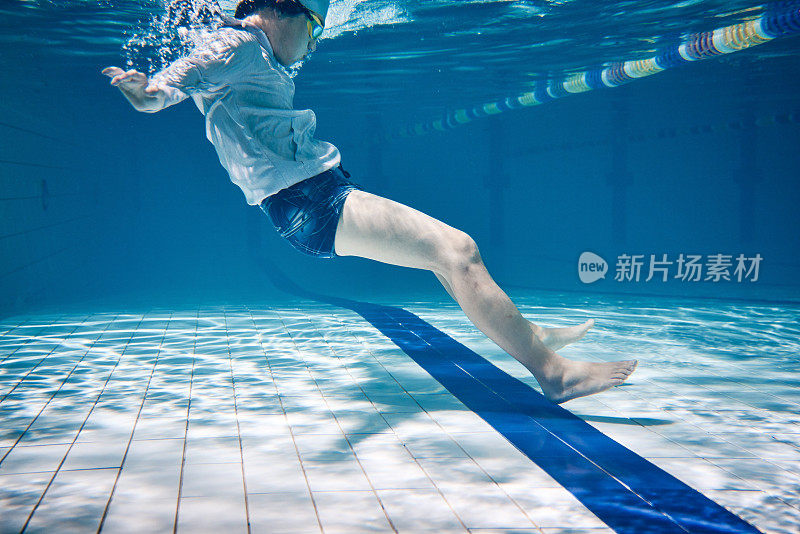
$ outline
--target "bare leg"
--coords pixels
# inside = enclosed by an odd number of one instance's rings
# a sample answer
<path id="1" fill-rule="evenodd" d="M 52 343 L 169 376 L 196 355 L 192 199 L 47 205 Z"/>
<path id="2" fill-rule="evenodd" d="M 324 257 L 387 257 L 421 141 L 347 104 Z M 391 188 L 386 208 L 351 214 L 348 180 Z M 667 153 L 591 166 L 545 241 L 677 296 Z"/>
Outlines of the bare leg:
<path id="1" fill-rule="evenodd" d="M 508 297 L 495 283 L 484 266 L 474 241 L 466 234 L 412 208 L 363 191 L 354 191 L 347 198 L 337 229 L 335 244 L 336 252 L 342 256 L 353 255 L 401 266 L 430 270 L 437 275 L 471 321 L 504 350 L 528 368 L 537 379 L 548 398 L 558 402 L 599 392 L 621 383 L 634 371 L 636 360 L 602 363 L 571 361 L 560 356 L 542 342 L 539 336 L 546 336 L 545 330 L 524 318 Z M 578 325 L 587 329 L 591 324 Z"/>
<path id="2" fill-rule="evenodd" d="M 594 324 L 594 320 L 590 319 L 581 324 L 569 327 L 549 328 L 539 326 L 529 321 L 530 326 L 545 346 L 554 351 L 558 350 L 569 344 L 581 339 Z M 458 302 L 456 297 L 446 278 L 438 273 L 434 272 L 437 278 L 451 297 Z"/>

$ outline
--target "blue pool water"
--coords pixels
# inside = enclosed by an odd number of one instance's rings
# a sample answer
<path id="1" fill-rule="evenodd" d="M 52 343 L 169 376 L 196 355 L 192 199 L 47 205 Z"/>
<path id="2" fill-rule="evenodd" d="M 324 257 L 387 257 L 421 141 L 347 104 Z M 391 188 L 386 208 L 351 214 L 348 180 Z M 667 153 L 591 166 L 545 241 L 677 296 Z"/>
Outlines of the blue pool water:
<path id="1" fill-rule="evenodd" d="M 189 49 L 193 33 L 204 29 L 196 14 L 213 1 L 15 0 L 0 4 L 0 450 L 0 532 L 38 531 L 229 532 L 744 532 L 795 533 L 800 522 L 799 318 L 798 258 L 800 134 L 800 37 L 794 34 L 798 2 L 690 1 L 334 0 L 320 47 L 296 75 L 295 108 L 316 111 L 318 138 L 333 142 L 343 154 L 343 165 L 365 189 L 416 208 L 474 236 L 488 269 L 528 319 L 544 326 L 566 326 L 594 318 L 597 324 L 584 339 L 559 351 L 572 359 L 601 361 L 637 358 L 640 366 L 624 386 L 557 406 L 546 401 L 531 374 L 472 325 L 430 273 L 347 257 L 325 262 L 300 255 L 279 238 L 260 210 L 248 205 L 220 166 L 195 107 L 187 102 L 154 115 L 136 114 L 99 71 L 110 64 L 152 73 Z M 729 54 L 703 53 L 702 33 L 733 27 L 757 45 Z M 761 20 L 770 40 L 741 28 Z M 656 57 L 664 72 L 638 77 Z M 675 59 L 680 44 L 692 60 Z"/>
<path id="2" fill-rule="evenodd" d="M 797 165 L 797 37 L 787 36 L 735 53 L 689 63 L 616 87 L 591 91 L 473 121 L 450 131 L 400 137 L 400 132 L 535 89 L 539 84 L 624 61 L 650 58 L 700 32 L 735 25 L 793 3 L 757 4 L 745 2 L 552 2 L 361 2 L 334 2 L 328 34 L 297 77 L 296 108 L 313 108 L 318 118 L 317 137 L 333 142 L 341 151 L 345 168 L 372 192 L 410 205 L 474 236 L 489 267 L 503 285 L 607 293 L 658 294 L 797 301 L 798 191 L 793 179 Z M 155 30 L 167 27 L 161 2 L 28 0 L 0 6 L 3 185 L 2 306 L 9 311 L 55 303 L 66 305 L 90 298 L 176 302 L 202 291 L 235 299 L 270 293 L 252 250 L 262 250 L 320 291 L 340 287 L 344 295 L 439 290 L 429 273 L 395 269 L 388 284 L 384 267 L 353 259 L 329 263 L 305 261 L 280 242 L 260 213 L 246 207 L 204 137 L 201 115 L 188 103 L 153 116 L 135 113 L 98 71 L 109 64 L 152 70 L 178 53 L 165 49 Z M 680 254 L 699 256 L 701 263 L 718 254 L 730 258 L 732 275 L 736 257 L 762 257 L 758 279 L 685 281 L 674 278 Z M 645 263 L 640 281 L 616 281 L 610 275 L 587 286 L 577 278 L 577 259 L 585 251 L 596 253 L 613 267 L 621 256 L 641 256 Z M 673 261 L 668 281 L 646 280 L 650 258 L 661 260 Z"/>

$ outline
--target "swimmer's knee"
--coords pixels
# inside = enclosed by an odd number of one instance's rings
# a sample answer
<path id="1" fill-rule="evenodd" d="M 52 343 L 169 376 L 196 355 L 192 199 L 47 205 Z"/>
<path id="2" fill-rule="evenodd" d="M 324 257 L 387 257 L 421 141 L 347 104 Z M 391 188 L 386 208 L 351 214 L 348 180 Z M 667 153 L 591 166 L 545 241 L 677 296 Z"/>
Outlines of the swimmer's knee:
<path id="1" fill-rule="evenodd" d="M 473 238 L 465 232 L 455 229 L 448 234 L 445 245 L 440 250 L 440 266 L 444 272 L 454 272 L 466 270 L 471 266 L 480 263 L 481 259 L 477 244 Z"/>

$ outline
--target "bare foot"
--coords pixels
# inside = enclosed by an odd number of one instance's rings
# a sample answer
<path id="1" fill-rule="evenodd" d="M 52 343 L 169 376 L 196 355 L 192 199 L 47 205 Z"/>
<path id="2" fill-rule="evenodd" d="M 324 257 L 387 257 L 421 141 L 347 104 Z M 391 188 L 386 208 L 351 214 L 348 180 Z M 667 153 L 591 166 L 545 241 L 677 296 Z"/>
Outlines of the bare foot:
<path id="1" fill-rule="evenodd" d="M 590 319 L 582 324 L 570 327 L 556 328 L 542 328 L 539 337 L 543 344 L 553 351 L 557 351 L 568 344 L 572 343 L 581 339 L 594 324 L 594 319 Z"/>
<path id="2" fill-rule="evenodd" d="M 551 372 L 541 379 L 537 378 L 546 397 L 556 403 L 562 403 L 572 399 L 597 393 L 621 384 L 627 379 L 637 366 L 638 360 L 603 362 L 573 361 L 559 356 Z"/>

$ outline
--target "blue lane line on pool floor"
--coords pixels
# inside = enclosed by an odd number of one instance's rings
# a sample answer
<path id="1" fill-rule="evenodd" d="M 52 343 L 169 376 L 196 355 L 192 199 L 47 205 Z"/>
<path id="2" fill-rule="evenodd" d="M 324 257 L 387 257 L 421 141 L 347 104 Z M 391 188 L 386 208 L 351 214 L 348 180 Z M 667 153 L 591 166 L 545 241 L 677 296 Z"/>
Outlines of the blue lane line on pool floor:
<path id="1" fill-rule="evenodd" d="M 630 450 L 616 442 L 567 410 L 551 402 L 533 388 L 502 371 L 479 355 L 415 315 L 401 308 L 379 305 L 310 293 L 300 288 L 273 267 L 268 273 L 277 287 L 290 293 L 351 310 L 360 315 L 393 342 L 452 394 L 483 419 L 566 489 L 612 529 L 621 534 L 676 533 L 759 533 L 755 527 Z"/>

